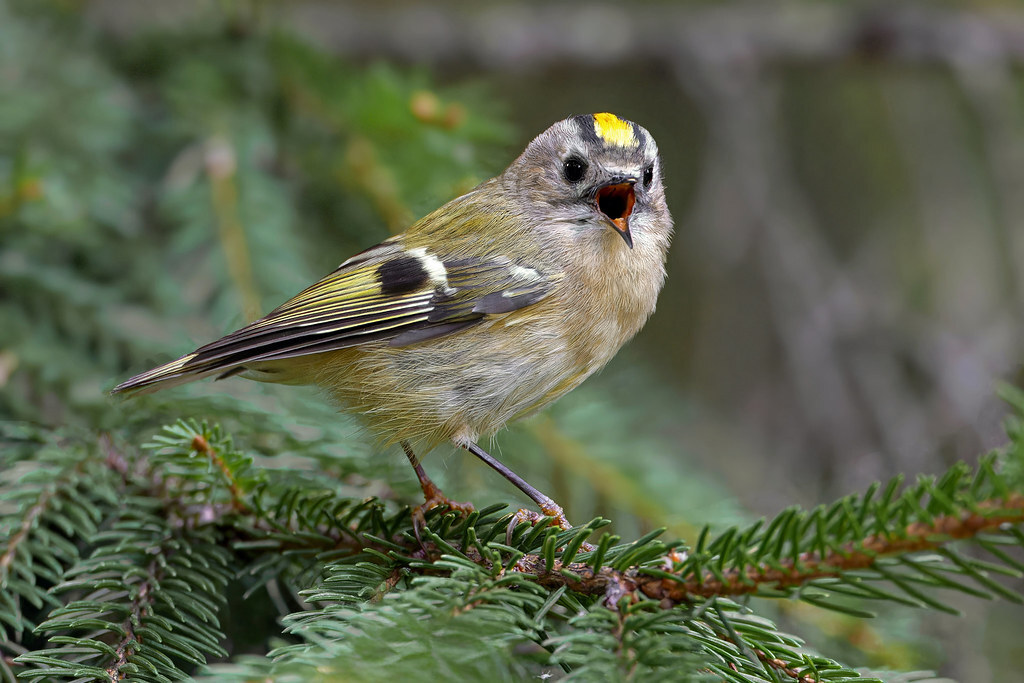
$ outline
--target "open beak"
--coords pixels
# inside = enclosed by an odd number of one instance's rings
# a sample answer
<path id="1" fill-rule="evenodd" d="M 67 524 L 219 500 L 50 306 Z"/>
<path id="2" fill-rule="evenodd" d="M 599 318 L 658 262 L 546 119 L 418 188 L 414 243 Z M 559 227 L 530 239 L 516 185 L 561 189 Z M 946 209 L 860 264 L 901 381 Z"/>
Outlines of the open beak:
<path id="1" fill-rule="evenodd" d="M 626 179 L 624 182 L 621 178 L 597 189 L 595 200 L 598 210 L 607 217 L 613 226 L 624 240 L 629 248 L 633 249 L 633 242 L 629 228 L 629 219 L 635 203 L 635 179 Z"/>

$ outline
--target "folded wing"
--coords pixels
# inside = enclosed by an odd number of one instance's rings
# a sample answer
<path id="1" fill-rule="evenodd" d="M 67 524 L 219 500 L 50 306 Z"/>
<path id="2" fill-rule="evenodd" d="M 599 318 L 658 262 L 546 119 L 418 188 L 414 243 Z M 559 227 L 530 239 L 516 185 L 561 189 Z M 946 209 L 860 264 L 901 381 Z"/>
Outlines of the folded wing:
<path id="1" fill-rule="evenodd" d="M 227 376 L 246 371 L 246 364 L 285 359 L 346 348 L 376 340 L 387 340 L 393 346 L 407 345 L 458 332 L 483 320 L 486 316 L 502 314 L 536 303 L 547 295 L 559 274 L 545 274 L 502 257 L 443 259 L 423 249 L 403 249 L 399 242 L 387 241 L 348 260 L 333 272 L 261 319 L 172 362 L 132 378 L 114 388 L 112 392 L 148 392 L 212 375 Z"/>

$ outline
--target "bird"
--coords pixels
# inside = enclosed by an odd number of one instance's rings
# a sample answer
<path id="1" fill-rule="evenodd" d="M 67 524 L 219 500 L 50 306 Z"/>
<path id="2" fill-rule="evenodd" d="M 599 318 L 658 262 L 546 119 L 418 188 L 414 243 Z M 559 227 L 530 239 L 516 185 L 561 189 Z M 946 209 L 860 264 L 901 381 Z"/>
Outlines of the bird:
<path id="1" fill-rule="evenodd" d="M 263 382 L 317 385 L 344 410 L 357 414 L 382 447 L 400 444 L 417 475 L 425 500 L 412 514 L 422 523 L 424 511 L 440 505 L 464 511 L 473 507 L 449 500 L 425 473 L 419 456 L 448 441 L 474 454 L 527 495 L 551 523 L 570 529 L 563 508 L 479 446 L 480 437 L 491 436 L 511 421 L 536 413 L 600 370 L 651 316 L 666 278 L 666 261 L 673 231 L 657 145 L 647 129 L 611 113 L 575 115 L 557 122 L 533 139 L 507 169 L 413 223 L 408 229 L 345 260 L 338 268 L 254 322 L 163 365 L 134 376 L 112 388 L 112 394 L 142 394 L 209 377 L 224 379 L 237 376 Z"/>

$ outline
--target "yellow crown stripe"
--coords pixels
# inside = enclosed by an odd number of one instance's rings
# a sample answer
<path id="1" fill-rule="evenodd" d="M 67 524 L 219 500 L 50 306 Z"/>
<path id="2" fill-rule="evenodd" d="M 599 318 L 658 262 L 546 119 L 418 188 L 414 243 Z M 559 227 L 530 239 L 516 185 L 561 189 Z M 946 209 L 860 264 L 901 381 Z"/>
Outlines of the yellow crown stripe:
<path id="1" fill-rule="evenodd" d="M 608 144 L 621 147 L 630 147 L 637 146 L 638 142 L 633 131 L 632 124 L 611 113 L 599 113 L 593 115 L 595 131 L 598 136 Z"/>

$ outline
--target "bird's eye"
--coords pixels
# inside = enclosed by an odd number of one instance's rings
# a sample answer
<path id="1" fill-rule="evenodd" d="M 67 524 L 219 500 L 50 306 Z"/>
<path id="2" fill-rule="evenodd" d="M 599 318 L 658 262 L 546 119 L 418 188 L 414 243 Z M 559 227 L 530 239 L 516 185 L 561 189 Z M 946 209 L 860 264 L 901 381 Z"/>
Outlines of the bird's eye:
<path id="1" fill-rule="evenodd" d="M 587 170 L 587 163 L 583 160 L 575 156 L 567 159 L 563 164 L 563 175 L 567 181 L 574 184 L 580 182 L 583 178 Z"/>
<path id="2" fill-rule="evenodd" d="M 645 189 L 649 189 L 653 181 L 654 173 L 654 168 L 653 164 L 648 166 L 644 169 L 643 176 L 643 185 Z"/>

